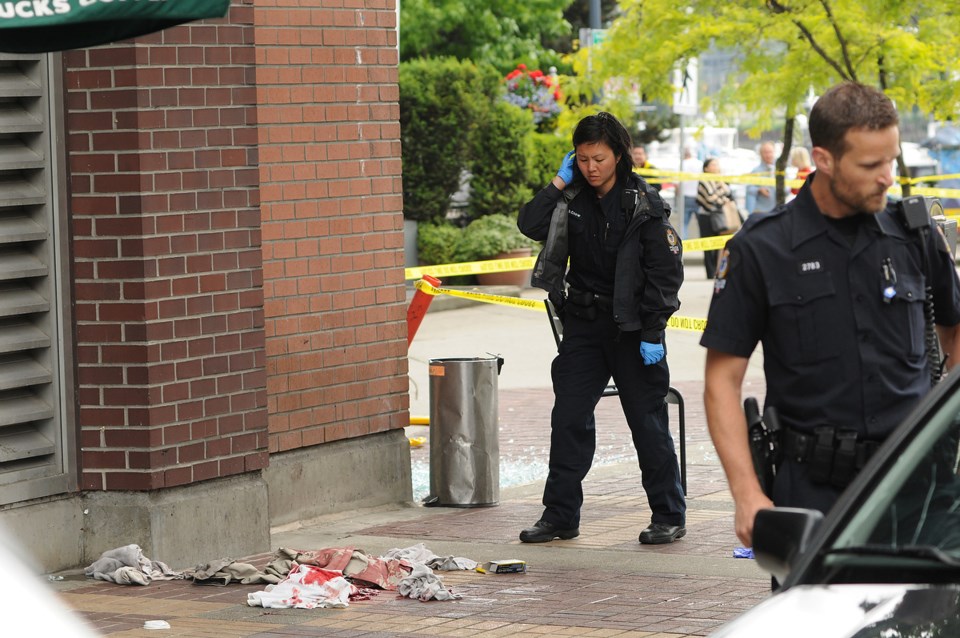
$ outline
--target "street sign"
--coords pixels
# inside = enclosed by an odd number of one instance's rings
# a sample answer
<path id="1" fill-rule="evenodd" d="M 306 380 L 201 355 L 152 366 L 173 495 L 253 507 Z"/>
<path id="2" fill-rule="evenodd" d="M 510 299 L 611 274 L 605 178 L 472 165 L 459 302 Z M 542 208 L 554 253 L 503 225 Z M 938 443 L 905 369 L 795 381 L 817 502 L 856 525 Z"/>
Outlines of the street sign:
<path id="1" fill-rule="evenodd" d="M 579 33 L 580 47 L 587 47 L 597 45 L 603 42 L 606 39 L 607 29 L 600 29 L 580 28 Z"/>

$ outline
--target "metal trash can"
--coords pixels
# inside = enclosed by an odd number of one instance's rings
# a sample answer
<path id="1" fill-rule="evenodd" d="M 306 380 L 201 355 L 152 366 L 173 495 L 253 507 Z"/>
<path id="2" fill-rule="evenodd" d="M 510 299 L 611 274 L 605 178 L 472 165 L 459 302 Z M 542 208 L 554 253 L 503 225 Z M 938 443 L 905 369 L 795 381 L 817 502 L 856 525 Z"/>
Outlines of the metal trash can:
<path id="1" fill-rule="evenodd" d="M 429 398 L 430 494 L 422 503 L 427 506 L 479 507 L 498 505 L 499 497 L 498 384 L 498 376 L 504 360 L 500 357 L 492 356 L 488 358 L 450 358 L 429 360 Z"/>

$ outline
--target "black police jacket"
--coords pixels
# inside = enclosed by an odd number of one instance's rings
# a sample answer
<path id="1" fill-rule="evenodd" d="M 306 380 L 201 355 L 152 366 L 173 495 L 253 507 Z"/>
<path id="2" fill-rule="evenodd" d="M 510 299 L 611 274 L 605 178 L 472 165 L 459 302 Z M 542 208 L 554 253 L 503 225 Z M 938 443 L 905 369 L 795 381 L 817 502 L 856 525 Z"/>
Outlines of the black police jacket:
<path id="1" fill-rule="evenodd" d="M 827 221 L 812 196 L 811 185 L 818 175 L 813 172 L 794 200 L 768 213 L 751 215 L 722 252 L 702 346 L 740 357 L 749 357 L 758 343 L 762 343 L 766 386 L 766 405 L 776 407 L 785 426 L 808 433 L 819 425 L 853 430 L 869 440 L 882 440 L 931 388 L 925 348 L 924 291 L 929 286 L 937 325 L 950 326 L 960 323 L 960 285 L 951 254 L 933 225 L 927 239 L 932 265 L 931 279 L 925 273 L 919 241 L 898 222 L 894 207 L 864 218 L 852 247 Z"/>
<path id="2" fill-rule="evenodd" d="M 669 214 L 658 192 L 638 176 L 631 173 L 627 186 L 638 191 L 639 197 L 617 252 L 613 299 L 613 316 L 622 331 L 641 331 L 641 340 L 654 343 L 661 343 L 668 318 L 680 307 L 678 292 L 683 280 L 682 249 L 676 232 L 669 223 Z M 579 192 L 578 184 L 569 185 L 562 192 L 551 183 L 521 208 L 517 224 L 521 232 L 532 239 L 546 242 L 533 268 L 532 285 L 547 291 L 555 303 L 566 298 L 566 276 L 569 253 L 568 219 L 569 205 Z"/>

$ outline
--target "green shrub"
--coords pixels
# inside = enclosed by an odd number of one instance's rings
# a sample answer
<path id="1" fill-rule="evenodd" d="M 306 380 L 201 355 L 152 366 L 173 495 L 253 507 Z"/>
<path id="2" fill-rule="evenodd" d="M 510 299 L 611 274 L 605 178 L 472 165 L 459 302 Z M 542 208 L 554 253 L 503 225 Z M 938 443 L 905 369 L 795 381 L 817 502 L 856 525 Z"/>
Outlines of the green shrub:
<path id="1" fill-rule="evenodd" d="M 527 183 L 529 151 L 528 140 L 535 130 L 530 111 L 520 109 L 502 100 L 494 100 L 486 110 L 471 138 L 470 168 L 471 172 L 468 214 L 472 219 L 488 215 L 516 213 L 523 204 L 530 199 L 532 192 Z"/>
<path id="2" fill-rule="evenodd" d="M 399 64 L 399 101 L 402 155 L 404 218 L 422 221 L 444 219 L 452 195 L 458 190 L 460 174 L 468 162 L 470 136 L 479 118 L 500 90 L 498 73 L 492 67 L 476 65 L 468 61 L 461 62 L 451 58 L 419 59 Z"/>
<path id="3" fill-rule="evenodd" d="M 479 218 L 473 221 L 464 228 L 457 244 L 454 256 L 456 262 L 465 262 L 482 260 L 492 258 L 501 253 L 522 248 L 536 248 L 540 245 L 521 234 L 517 226 L 516 215 L 490 214 Z"/>
<path id="4" fill-rule="evenodd" d="M 420 263 L 429 265 L 454 263 L 456 259 L 456 250 L 461 238 L 462 229 L 447 223 L 431 223 L 421 222 L 418 226 L 418 255 Z"/>
<path id="5" fill-rule="evenodd" d="M 534 193 L 545 187 L 556 174 L 566 153 L 572 150 L 572 142 L 569 135 L 560 135 L 549 133 L 531 133 L 528 142 L 530 150 L 527 187 Z"/>

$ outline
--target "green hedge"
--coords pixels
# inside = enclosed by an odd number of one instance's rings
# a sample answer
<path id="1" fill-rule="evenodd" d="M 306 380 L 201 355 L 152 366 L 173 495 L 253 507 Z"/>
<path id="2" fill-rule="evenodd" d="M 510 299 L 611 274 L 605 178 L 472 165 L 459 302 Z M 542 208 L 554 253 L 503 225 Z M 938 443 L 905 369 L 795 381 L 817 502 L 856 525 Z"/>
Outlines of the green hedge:
<path id="1" fill-rule="evenodd" d="M 566 153 L 573 149 L 570 135 L 561 135 L 550 133 L 533 133 L 529 139 L 529 145 L 530 153 L 527 185 L 534 193 L 545 187 L 553 178 L 556 174 Z"/>
<path id="2" fill-rule="evenodd" d="M 486 215 L 516 213 L 523 204 L 531 198 L 532 191 L 527 184 L 530 152 L 528 139 L 535 133 L 532 114 L 497 98 L 489 105 L 472 136 L 470 159 L 470 197 L 468 209 L 469 216 L 475 219 Z"/>
<path id="3" fill-rule="evenodd" d="M 458 190 L 460 175 L 469 159 L 471 133 L 500 89 L 499 74 L 490 66 L 476 66 L 473 62 L 445 58 L 441 59 L 419 59 L 399 64 L 399 98 L 403 172 L 404 217 L 420 221 L 444 219 L 452 195 Z"/>
<path id="4" fill-rule="evenodd" d="M 463 229 L 447 223 L 435 223 L 421 222 L 418 226 L 417 240 L 418 246 L 418 255 L 420 263 L 427 265 L 455 263 L 457 261 L 456 253 Z"/>
<path id="5" fill-rule="evenodd" d="M 484 259 L 519 245 L 531 245 L 516 229 L 516 215 L 520 207 L 551 180 L 570 144 L 568 134 L 536 133 L 531 112 L 517 107 L 502 99 L 504 89 L 501 76 L 492 68 L 450 58 L 414 60 L 400 64 L 400 118 L 402 147 L 404 218 L 420 221 L 418 237 L 419 262 L 433 264 Z M 470 195 L 466 216 L 458 222 L 464 229 L 453 226 L 446 218 L 452 196 L 458 191 L 463 171 L 470 173 Z M 481 223 L 488 216 L 496 219 Z"/>
<path id="6" fill-rule="evenodd" d="M 466 262 L 483 260 L 493 258 L 502 253 L 522 248 L 538 248 L 539 244 L 521 234 L 517 226 L 517 214 L 491 214 L 476 219 L 464 228 L 457 244 L 454 256 L 456 262 Z"/>

